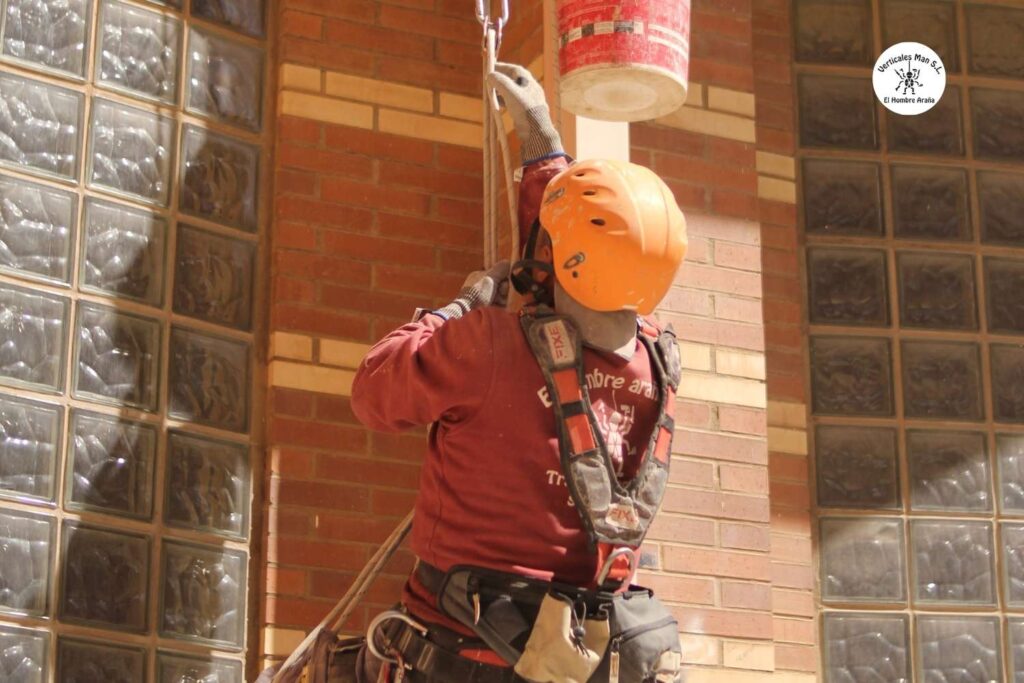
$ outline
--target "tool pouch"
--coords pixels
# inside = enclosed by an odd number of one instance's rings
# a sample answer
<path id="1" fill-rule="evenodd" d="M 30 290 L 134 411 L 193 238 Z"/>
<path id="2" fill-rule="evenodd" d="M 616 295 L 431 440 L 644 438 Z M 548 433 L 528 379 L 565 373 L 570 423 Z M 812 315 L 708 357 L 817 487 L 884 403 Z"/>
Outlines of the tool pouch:
<path id="1" fill-rule="evenodd" d="M 589 683 L 676 683 L 681 680 L 681 653 L 677 621 L 663 604 L 648 589 L 634 590 L 632 586 L 629 592 L 614 595 L 608 606 L 610 634 L 609 646 L 600 666 L 591 679 Z"/>
<path id="2" fill-rule="evenodd" d="M 600 618 L 585 619 L 585 604 L 582 615 L 571 598 L 551 591 L 544 598 L 524 650 L 515 667 L 516 674 L 532 683 L 586 683 L 599 665 L 608 645 L 609 637 L 609 623 L 606 615 L 601 613 Z"/>

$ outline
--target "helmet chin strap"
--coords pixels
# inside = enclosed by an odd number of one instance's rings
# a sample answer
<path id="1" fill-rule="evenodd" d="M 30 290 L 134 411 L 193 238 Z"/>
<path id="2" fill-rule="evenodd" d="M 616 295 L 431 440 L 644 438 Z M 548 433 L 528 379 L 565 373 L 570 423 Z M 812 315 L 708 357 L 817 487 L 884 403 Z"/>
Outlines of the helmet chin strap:
<path id="1" fill-rule="evenodd" d="M 636 351 L 637 313 L 628 310 L 605 312 L 592 310 L 575 301 L 561 286 L 556 280 L 554 288 L 554 308 L 557 313 L 570 317 L 578 328 L 582 338 L 583 344 L 597 350 L 612 353 L 628 361 L 632 358 Z"/>

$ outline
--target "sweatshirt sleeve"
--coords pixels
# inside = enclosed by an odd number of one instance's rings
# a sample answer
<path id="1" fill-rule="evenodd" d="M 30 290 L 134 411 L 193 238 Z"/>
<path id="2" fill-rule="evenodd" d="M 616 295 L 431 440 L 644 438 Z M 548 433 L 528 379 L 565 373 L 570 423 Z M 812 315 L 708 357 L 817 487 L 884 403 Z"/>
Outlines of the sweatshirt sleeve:
<path id="1" fill-rule="evenodd" d="M 494 360 L 491 325 L 485 310 L 475 310 L 461 318 L 446 321 L 437 315 L 429 314 L 419 321 L 407 324 L 393 331 L 372 347 L 357 371 L 352 387 L 352 409 L 363 424 L 372 429 L 383 431 L 398 431 L 438 421 L 454 424 L 467 420 L 475 414 L 489 392 L 493 376 Z"/>
<path id="2" fill-rule="evenodd" d="M 523 168 L 523 174 L 519 189 L 518 217 L 520 234 L 520 244 L 525 246 L 533 223 L 538 216 L 544 191 L 550 180 L 561 171 L 568 167 L 568 159 L 563 155 L 535 162 Z"/>

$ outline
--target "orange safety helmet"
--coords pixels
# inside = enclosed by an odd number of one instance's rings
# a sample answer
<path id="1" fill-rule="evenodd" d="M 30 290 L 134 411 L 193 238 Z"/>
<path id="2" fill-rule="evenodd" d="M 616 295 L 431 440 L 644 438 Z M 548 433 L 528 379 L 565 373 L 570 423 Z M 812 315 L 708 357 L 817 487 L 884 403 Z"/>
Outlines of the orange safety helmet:
<path id="1" fill-rule="evenodd" d="M 558 282 L 573 299 L 587 308 L 598 311 L 634 310 L 643 315 L 650 314 L 666 294 L 685 255 L 687 244 L 685 219 L 667 185 L 652 170 L 632 163 L 607 159 L 582 161 L 571 166 L 553 178 L 546 188 L 540 215 L 540 223 L 550 236 L 553 253 L 553 271 Z"/>

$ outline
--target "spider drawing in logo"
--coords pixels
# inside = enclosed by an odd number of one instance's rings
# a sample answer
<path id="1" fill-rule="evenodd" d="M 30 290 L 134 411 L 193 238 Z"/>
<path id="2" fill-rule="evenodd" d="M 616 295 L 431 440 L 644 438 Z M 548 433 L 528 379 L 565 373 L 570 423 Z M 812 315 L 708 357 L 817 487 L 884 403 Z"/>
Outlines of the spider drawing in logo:
<path id="1" fill-rule="evenodd" d="M 922 83 L 918 80 L 920 73 L 920 69 L 912 69 L 908 67 L 906 70 L 896 68 L 896 73 L 901 78 L 895 89 L 897 92 L 902 88 L 902 95 L 906 95 L 909 90 L 912 95 L 916 95 L 915 87 L 922 87 Z"/>

